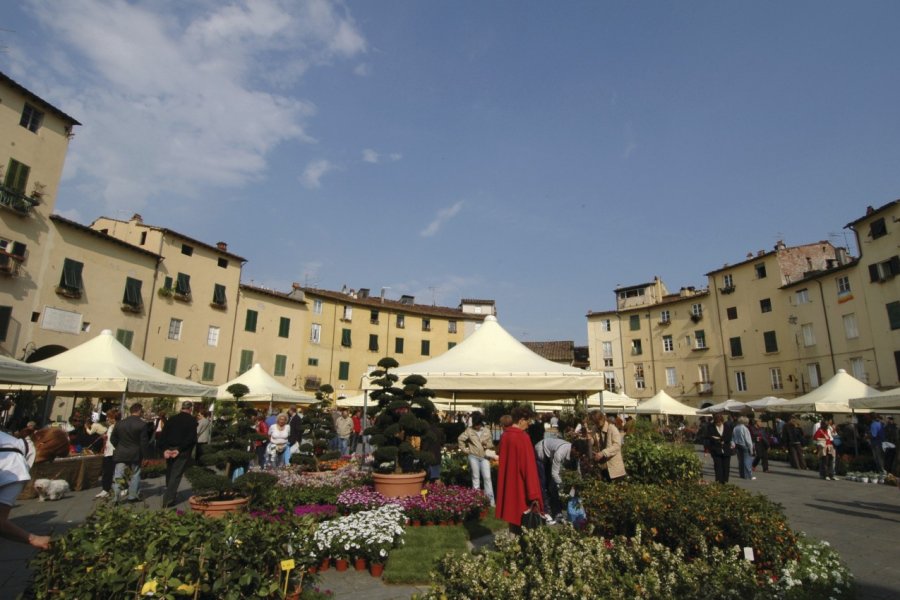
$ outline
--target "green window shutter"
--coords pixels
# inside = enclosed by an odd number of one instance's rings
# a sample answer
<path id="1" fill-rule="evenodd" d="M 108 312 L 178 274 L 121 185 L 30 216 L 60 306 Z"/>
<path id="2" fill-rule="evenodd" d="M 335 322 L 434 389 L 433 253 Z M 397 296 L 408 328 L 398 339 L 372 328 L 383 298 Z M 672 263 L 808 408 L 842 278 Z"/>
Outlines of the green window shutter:
<path id="1" fill-rule="evenodd" d="M 185 296 L 189 296 L 191 293 L 190 280 L 190 276 L 186 274 L 182 273 L 178 273 L 175 291 L 178 294 Z"/>
<path id="2" fill-rule="evenodd" d="M 350 363 L 342 361 L 339 364 L 339 370 L 338 379 L 344 381 L 349 380 Z"/>
<path id="3" fill-rule="evenodd" d="M 214 380 L 215 376 L 215 363 L 209 362 L 204 362 L 203 364 L 202 377 L 201 375 L 203 381 L 210 381 Z"/>
<path id="4" fill-rule="evenodd" d="M 163 288 L 167 290 L 172 290 L 173 288 L 173 278 L 170 276 L 166 276 L 164 280 Z"/>
<path id="5" fill-rule="evenodd" d="M 219 284 L 214 284 L 213 304 L 222 307 L 226 306 L 226 286 Z"/>
<path id="6" fill-rule="evenodd" d="M 351 347 L 351 329 L 342 329 L 342 334 L 341 345 L 345 347 Z"/>
<path id="7" fill-rule="evenodd" d="M 167 357 L 164 360 L 163 371 L 169 374 L 174 375 L 176 374 L 177 366 L 177 358 Z"/>
<path id="8" fill-rule="evenodd" d="M 448 342 L 448 350 L 453 349 L 457 344 L 456 342 Z"/>
<path id="9" fill-rule="evenodd" d="M 730 337 L 731 355 L 733 357 L 738 357 L 742 356 L 742 345 L 740 337 Z"/>
<path id="10" fill-rule="evenodd" d="M 25 193 L 30 172 L 30 167 L 13 159 L 10 159 L 4 180 L 4 186 L 13 190 L 21 194 Z"/>
<path id="11" fill-rule="evenodd" d="M 378 343 L 378 334 L 369 334 L 369 351 L 378 351 L 379 344 Z"/>
<path id="12" fill-rule="evenodd" d="M 82 277 L 83 263 L 67 258 L 64 261 L 63 270 L 60 281 L 59 287 L 72 292 L 81 292 L 83 289 L 83 282 Z"/>
<path id="13" fill-rule="evenodd" d="M 279 337 L 285 338 L 289 338 L 290 326 L 290 318 L 285 317 L 281 317 L 279 323 Z"/>
<path id="14" fill-rule="evenodd" d="M 240 358 L 240 365 L 239 370 L 241 375 L 242 374 L 250 369 L 253 365 L 253 350 L 242 350 Z"/>
<path id="15" fill-rule="evenodd" d="M 130 277 L 126 277 L 126 283 L 122 302 L 126 305 L 135 308 L 141 308 L 143 305 L 141 291 L 142 285 L 142 281 Z"/>
<path id="16" fill-rule="evenodd" d="M 0 341 L 6 341 L 9 330 L 9 326 L 11 322 L 12 312 L 12 306 L 0 306 Z"/>
<path id="17" fill-rule="evenodd" d="M 116 334 L 116 339 L 124 346 L 130 350 L 132 346 L 133 340 L 133 331 L 120 329 L 117 329 Z"/>
<path id="18" fill-rule="evenodd" d="M 430 355 L 430 341 L 428 340 L 422 340 L 421 345 L 421 355 L 426 356 Z"/>
<path id="19" fill-rule="evenodd" d="M 777 340 L 775 331 L 765 331 L 764 334 L 764 338 L 765 352 L 769 353 L 778 351 Z"/>
<path id="20" fill-rule="evenodd" d="M 284 376 L 286 372 L 286 367 L 287 357 L 284 355 L 276 355 L 275 358 L 274 376 Z"/>
<path id="21" fill-rule="evenodd" d="M 893 302 L 886 304 L 886 310 L 887 310 L 890 328 L 891 330 L 895 330 L 900 329 L 900 302 Z"/>
<path id="22" fill-rule="evenodd" d="M 245 325 L 245 331 L 252 332 L 256 332 L 257 326 L 258 312 L 254 310 L 248 309 L 246 314 Z"/>
<path id="23" fill-rule="evenodd" d="M 635 331 L 640 330 L 640 315 L 632 315 L 629 317 L 630 329 L 631 331 Z"/>
<path id="24" fill-rule="evenodd" d="M 404 338 L 396 338 L 395 341 L 395 353 L 398 354 L 402 354 L 404 351 Z"/>

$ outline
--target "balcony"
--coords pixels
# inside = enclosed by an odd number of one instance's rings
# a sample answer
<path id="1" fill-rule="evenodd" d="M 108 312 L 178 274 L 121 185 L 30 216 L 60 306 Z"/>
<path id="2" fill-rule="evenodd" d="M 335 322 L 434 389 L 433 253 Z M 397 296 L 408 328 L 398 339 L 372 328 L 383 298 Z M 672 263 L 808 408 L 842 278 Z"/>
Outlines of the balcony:
<path id="1" fill-rule="evenodd" d="M 21 215 L 25 215 L 29 214 L 30 210 L 39 204 L 39 199 L 27 196 L 20 192 L 0 184 L 0 204 Z"/>
<path id="2" fill-rule="evenodd" d="M 713 392 L 713 382 L 709 381 L 705 381 L 701 382 L 696 382 L 697 389 L 699 395 L 711 395 Z"/>
<path id="3" fill-rule="evenodd" d="M 734 292 L 736 288 L 734 285 L 729 285 L 731 286 L 726 286 L 719 289 L 722 294 L 730 294 Z"/>
<path id="4" fill-rule="evenodd" d="M 19 270 L 24 257 L 14 255 L 3 252 L 0 252 L 0 274 L 11 277 L 19 276 Z"/>
<path id="5" fill-rule="evenodd" d="M 703 317 L 702 313 L 695 313 L 690 315 L 690 319 L 695 323 L 699 322 Z"/>

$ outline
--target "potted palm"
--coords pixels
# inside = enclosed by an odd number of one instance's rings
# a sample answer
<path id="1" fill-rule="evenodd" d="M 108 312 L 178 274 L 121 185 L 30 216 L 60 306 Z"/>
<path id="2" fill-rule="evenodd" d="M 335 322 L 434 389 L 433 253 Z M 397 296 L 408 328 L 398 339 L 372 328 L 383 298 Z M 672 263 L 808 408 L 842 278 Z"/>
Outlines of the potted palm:
<path id="1" fill-rule="evenodd" d="M 400 365 L 394 358 L 386 357 L 378 361 L 378 368 L 371 373 L 374 385 L 380 388 L 371 393 L 371 397 L 377 404 L 377 411 L 373 425 L 365 430 L 375 448 L 373 453 L 374 469 L 373 476 L 376 490 L 388 497 L 395 497 L 415 495 L 420 492 L 425 476 L 425 465 L 430 464 L 433 457 L 421 450 L 423 438 L 433 440 L 432 423 L 436 420 L 434 403 L 430 400 L 435 393 L 425 387 L 427 380 L 420 375 L 409 375 L 398 385 L 399 377 L 389 371 Z"/>

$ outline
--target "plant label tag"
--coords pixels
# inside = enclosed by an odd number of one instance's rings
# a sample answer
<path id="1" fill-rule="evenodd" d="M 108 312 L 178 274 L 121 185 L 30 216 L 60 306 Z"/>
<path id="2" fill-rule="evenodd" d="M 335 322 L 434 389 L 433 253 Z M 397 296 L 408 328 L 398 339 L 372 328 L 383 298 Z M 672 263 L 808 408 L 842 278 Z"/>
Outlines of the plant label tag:
<path id="1" fill-rule="evenodd" d="M 295 563 L 293 559 L 285 559 L 287 560 L 282 560 L 280 564 L 283 571 L 287 571 L 291 570 L 295 568 Z"/>
<path id="2" fill-rule="evenodd" d="M 744 547 L 743 550 L 745 560 L 752 562 L 754 561 L 754 552 L 752 547 Z"/>

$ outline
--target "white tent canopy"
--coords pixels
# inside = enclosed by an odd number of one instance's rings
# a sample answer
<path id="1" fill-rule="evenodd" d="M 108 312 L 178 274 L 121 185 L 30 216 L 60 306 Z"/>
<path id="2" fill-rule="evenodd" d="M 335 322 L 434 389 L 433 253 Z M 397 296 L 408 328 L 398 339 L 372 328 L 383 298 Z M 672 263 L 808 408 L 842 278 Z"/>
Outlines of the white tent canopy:
<path id="1" fill-rule="evenodd" d="M 706 407 L 697 411 L 698 414 L 713 414 L 721 412 L 734 412 L 738 413 L 751 411 L 747 404 L 738 401 L 733 399 L 728 399 L 723 402 Z"/>
<path id="2" fill-rule="evenodd" d="M 864 409 L 868 409 L 900 412 L 900 387 L 883 391 L 867 397 L 852 398 L 849 402 L 850 406 L 853 410 Z"/>
<path id="3" fill-rule="evenodd" d="M 514 399 L 537 402 L 560 402 L 580 394 L 603 390 L 604 380 L 602 374 L 560 364 L 543 358 L 529 349 L 504 330 L 493 316 L 487 316 L 479 329 L 459 344 L 445 353 L 432 359 L 400 367 L 391 371 L 402 379 L 410 374 L 419 374 L 427 379 L 427 387 L 443 397 L 452 397 L 469 405 L 469 399 Z M 363 389 L 377 389 L 369 377 L 363 379 Z"/>
<path id="4" fill-rule="evenodd" d="M 52 386 L 56 381 L 56 371 L 35 366 L 4 356 L 0 356 L 0 382 L 15 384 L 21 384 L 39 386 Z"/>
<path id="5" fill-rule="evenodd" d="M 760 399 L 747 402 L 746 405 L 755 411 L 763 411 L 772 409 L 774 407 L 779 406 L 787 402 L 787 399 L 771 396 L 767 396 Z"/>
<path id="6" fill-rule="evenodd" d="M 216 400 L 232 399 L 234 397 L 226 389 L 233 384 L 239 383 L 244 385 L 251 391 L 240 399 L 244 401 L 278 403 L 311 404 L 317 402 L 315 397 L 303 394 L 286 386 L 267 373 L 260 364 L 256 364 L 251 368 L 239 376 L 219 386 L 216 390 Z"/>
<path id="7" fill-rule="evenodd" d="M 682 415 L 693 416 L 697 414 L 697 409 L 684 404 L 674 399 L 663 390 L 660 390 L 657 394 L 647 400 L 640 402 L 634 411 L 636 414 L 659 415 Z"/>
<path id="8" fill-rule="evenodd" d="M 808 393 L 779 405 L 771 407 L 772 412 L 780 412 L 801 413 L 806 412 L 829 413 L 849 413 L 853 411 L 849 402 L 851 398 L 865 398 L 879 394 L 877 390 L 869 386 L 850 375 L 844 369 L 840 369 L 833 377 L 817 388 Z"/>
<path id="9" fill-rule="evenodd" d="M 635 408 L 639 401 L 624 394 L 620 394 L 606 390 L 600 392 L 587 397 L 586 404 L 587 409 L 596 408 L 601 408 L 604 410 L 615 409 L 628 411 Z"/>
<path id="10" fill-rule="evenodd" d="M 95 395 L 116 393 L 125 396 L 188 396 L 192 397 L 212 395 L 216 389 L 168 374 L 146 363 L 117 341 L 110 330 L 103 330 L 98 336 L 56 356 L 36 362 L 32 366 L 55 370 L 57 374 L 53 393 L 62 395 L 73 394 Z"/>

